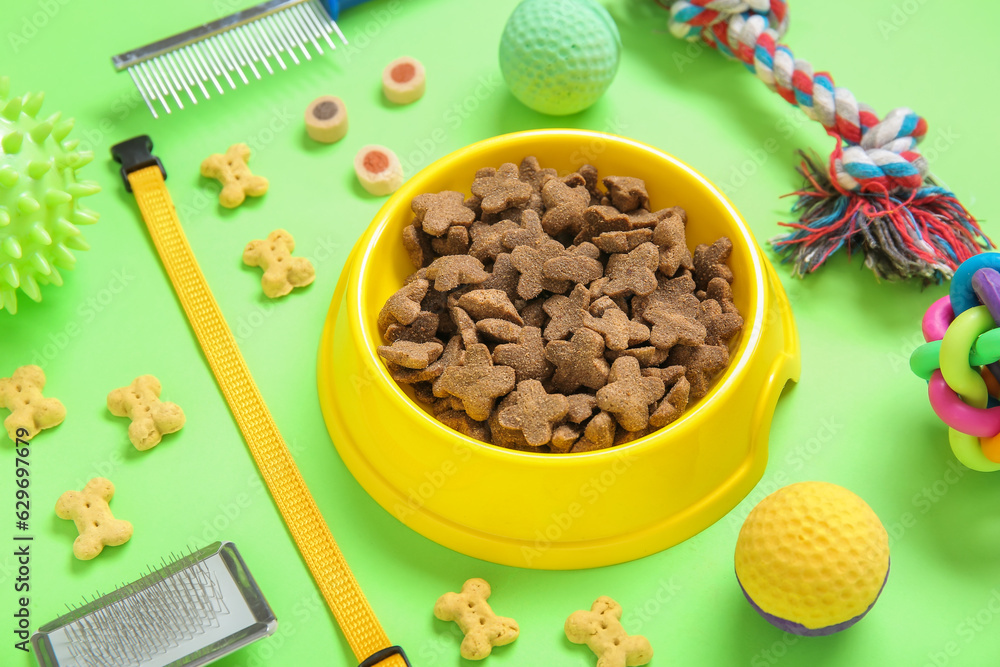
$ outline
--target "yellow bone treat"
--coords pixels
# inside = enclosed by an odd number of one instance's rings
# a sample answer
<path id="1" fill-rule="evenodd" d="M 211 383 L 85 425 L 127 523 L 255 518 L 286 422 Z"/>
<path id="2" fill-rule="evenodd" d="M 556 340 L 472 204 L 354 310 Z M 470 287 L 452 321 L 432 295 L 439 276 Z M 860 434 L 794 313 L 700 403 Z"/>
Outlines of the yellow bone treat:
<path id="1" fill-rule="evenodd" d="M 59 499 L 56 505 L 56 514 L 60 518 L 74 521 L 79 532 L 73 546 L 74 555 L 81 560 L 89 560 L 99 555 L 105 546 L 118 546 L 128 541 L 133 534 L 133 526 L 127 521 L 116 519 L 110 510 L 109 503 L 115 493 L 114 485 L 107 479 L 99 477 L 90 480 L 82 491 L 67 491 Z"/>
<path id="2" fill-rule="evenodd" d="M 250 149 L 246 144 L 238 143 L 229 147 L 225 154 L 212 154 L 201 163 L 201 175 L 219 180 L 223 187 L 219 195 L 220 204 L 227 208 L 234 208 L 242 204 L 246 196 L 260 197 L 268 191 L 268 179 L 253 174 L 247 165 L 250 155 Z"/>
<path id="3" fill-rule="evenodd" d="M 130 385 L 111 391 L 107 398 L 108 409 L 114 416 L 127 417 L 133 420 L 128 429 L 130 442 L 140 451 L 146 451 L 160 443 L 163 435 L 179 431 L 185 423 L 185 416 L 181 408 L 173 402 L 160 402 L 161 384 L 157 378 L 151 375 L 143 375 L 135 379 Z"/>
<path id="4" fill-rule="evenodd" d="M 519 631 L 518 625 L 513 619 L 497 616 L 492 610 L 487 601 L 491 593 L 490 585 L 484 579 L 474 578 L 465 582 L 460 593 L 449 592 L 440 597 L 434 607 L 434 613 L 437 618 L 444 621 L 455 621 L 465 635 L 460 651 L 462 657 L 469 660 L 480 660 L 490 655 L 493 647 L 506 645 L 512 642 L 518 637 Z"/>
<path id="5" fill-rule="evenodd" d="M 16 441 L 19 436 L 24 440 L 31 440 L 40 430 L 57 426 L 64 420 L 66 413 L 65 407 L 56 399 L 43 397 L 42 392 L 46 382 L 45 374 L 39 366 L 27 365 L 15 370 L 11 378 L 0 378 L 0 407 L 12 411 L 4 421 L 4 425 L 11 440 Z"/>

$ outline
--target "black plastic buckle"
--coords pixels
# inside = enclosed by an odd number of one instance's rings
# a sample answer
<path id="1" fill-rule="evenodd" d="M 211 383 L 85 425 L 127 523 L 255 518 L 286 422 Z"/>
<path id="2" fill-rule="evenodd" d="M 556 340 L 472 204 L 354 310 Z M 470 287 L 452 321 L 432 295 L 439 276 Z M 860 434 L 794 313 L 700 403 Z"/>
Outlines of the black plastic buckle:
<path id="1" fill-rule="evenodd" d="M 114 160 L 122 165 L 121 174 L 127 192 L 133 192 L 128 179 L 129 174 L 145 167 L 158 166 L 165 180 L 167 175 L 161 161 L 151 153 L 153 146 L 151 138 L 147 135 L 140 135 L 111 146 L 111 154 Z"/>
<path id="2" fill-rule="evenodd" d="M 394 655 L 399 655 L 403 660 L 407 667 L 412 667 L 403 649 L 399 646 L 391 646 L 374 653 L 358 665 L 358 667 L 372 667 Z"/>

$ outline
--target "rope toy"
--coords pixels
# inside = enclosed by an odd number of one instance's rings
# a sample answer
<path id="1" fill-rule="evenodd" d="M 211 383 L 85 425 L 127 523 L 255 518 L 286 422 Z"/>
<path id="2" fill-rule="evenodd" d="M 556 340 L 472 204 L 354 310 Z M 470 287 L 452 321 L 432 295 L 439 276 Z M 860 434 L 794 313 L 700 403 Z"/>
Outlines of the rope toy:
<path id="1" fill-rule="evenodd" d="M 922 323 L 923 336 L 927 342 L 916 349 L 910 359 L 911 371 L 928 382 L 928 392 L 931 405 L 935 412 L 949 427 L 949 441 L 957 459 L 971 469 L 985 472 L 1000 471 L 1000 350 L 1000 253 L 990 252 L 974 256 L 961 264 L 955 272 L 949 295 L 938 300 L 926 311 Z"/>
<path id="2" fill-rule="evenodd" d="M 865 255 L 865 264 L 880 278 L 922 278 L 925 284 L 950 278 L 961 262 L 993 245 L 976 221 L 950 191 L 936 183 L 916 145 L 927 134 L 927 122 L 907 107 L 891 110 L 881 121 L 871 107 L 857 101 L 849 90 L 836 86 L 828 72 L 815 72 L 809 62 L 795 58 L 791 50 L 779 42 L 789 26 L 786 0 L 655 0 L 670 11 L 670 32 L 680 39 L 703 42 L 730 58 L 741 62 L 765 84 L 822 126 L 838 142 L 826 165 L 800 151 L 802 161 L 797 169 L 807 180 L 792 210 L 800 213 L 799 223 L 779 223 L 794 230 L 770 240 L 777 252 L 793 262 L 795 274 L 802 276 L 815 270 L 845 245 L 849 254 L 859 244 Z"/>

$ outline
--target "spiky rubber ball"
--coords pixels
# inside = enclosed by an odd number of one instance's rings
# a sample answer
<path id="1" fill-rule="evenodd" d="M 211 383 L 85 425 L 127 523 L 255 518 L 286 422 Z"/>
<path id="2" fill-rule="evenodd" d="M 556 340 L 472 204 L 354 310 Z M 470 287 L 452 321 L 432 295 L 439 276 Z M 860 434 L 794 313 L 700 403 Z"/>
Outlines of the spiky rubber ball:
<path id="1" fill-rule="evenodd" d="M 40 286 L 64 284 L 60 270 L 72 270 L 76 261 L 73 251 L 90 249 L 78 227 L 97 222 L 98 214 L 81 206 L 79 199 L 97 193 L 100 189 L 96 181 L 78 180 L 76 171 L 93 160 L 93 152 L 77 150 L 79 140 L 66 140 L 74 124 L 73 119 L 62 119 L 60 112 L 40 120 L 39 111 L 44 97 L 43 93 L 30 93 L 20 97 L 10 95 L 9 77 L 0 77 L 0 310 L 17 313 L 17 289 L 38 303 L 42 296 Z"/>
<path id="2" fill-rule="evenodd" d="M 803 482 L 787 486 L 766 497 L 749 514 L 739 534 L 735 554 L 736 576 L 748 601 L 769 622 L 785 631 L 808 636 L 828 635 L 846 629 L 860 620 L 874 605 L 887 579 L 889 568 L 889 549 L 887 532 L 874 512 L 861 498 L 840 486 L 824 482 Z"/>
<path id="3" fill-rule="evenodd" d="M 500 66 L 506 82 L 514 96 L 531 109 L 550 115 L 564 115 L 576 113 L 593 105 L 609 87 L 617 71 L 620 59 L 621 43 L 616 24 L 605 8 L 593 0 L 525 0 L 516 7 L 506 23 L 501 39 L 499 54 Z"/>

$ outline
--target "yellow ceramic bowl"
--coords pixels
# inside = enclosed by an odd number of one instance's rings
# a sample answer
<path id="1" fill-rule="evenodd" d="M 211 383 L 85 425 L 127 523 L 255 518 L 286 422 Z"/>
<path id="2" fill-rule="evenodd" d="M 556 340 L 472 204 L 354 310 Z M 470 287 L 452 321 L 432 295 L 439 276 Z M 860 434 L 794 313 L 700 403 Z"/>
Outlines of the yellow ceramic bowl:
<path id="1" fill-rule="evenodd" d="M 786 295 L 739 213 L 710 182 L 679 160 L 641 143 L 610 135 L 578 130 L 542 130 L 516 133 L 485 140 L 448 155 L 418 173 L 387 201 L 348 258 L 327 317 L 319 354 L 318 381 L 321 404 L 331 437 L 350 472 L 380 505 L 418 533 L 463 554 L 507 565 L 548 569 L 586 568 L 623 562 L 660 551 L 704 530 L 739 502 L 759 480 L 766 464 L 768 432 L 775 404 L 785 382 L 799 376 L 798 340 Z M 733 345 L 731 364 L 709 393 L 666 428 L 627 444 L 602 451 L 576 454 L 541 454 L 512 451 L 470 439 L 437 422 L 393 381 L 375 352 L 381 341 L 375 320 L 383 304 L 413 270 L 401 241 L 401 231 L 413 220 L 409 202 L 418 194 L 449 189 L 468 193 L 477 168 L 519 161 L 535 154 L 542 165 L 567 173 L 589 161 L 604 175 L 629 175 L 645 179 L 653 208 L 681 205 L 688 213 L 687 238 L 692 248 L 727 234 L 733 242 L 734 299 L 747 324 Z"/>

